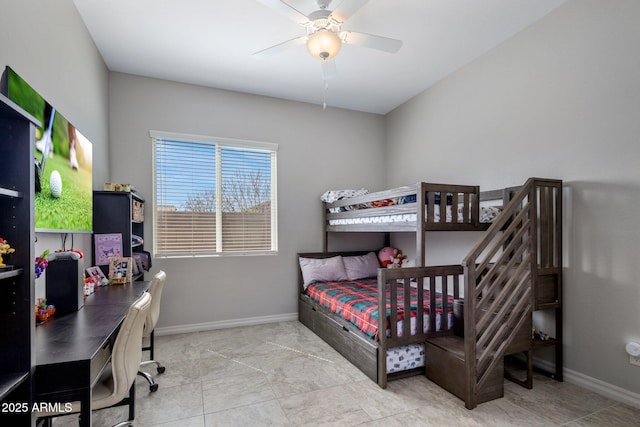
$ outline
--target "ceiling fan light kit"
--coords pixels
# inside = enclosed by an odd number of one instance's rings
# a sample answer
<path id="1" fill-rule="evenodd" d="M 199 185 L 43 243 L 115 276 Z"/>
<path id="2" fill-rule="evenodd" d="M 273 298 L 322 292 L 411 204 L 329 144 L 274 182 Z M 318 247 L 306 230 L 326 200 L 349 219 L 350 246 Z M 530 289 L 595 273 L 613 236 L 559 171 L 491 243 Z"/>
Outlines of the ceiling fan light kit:
<path id="1" fill-rule="evenodd" d="M 309 35 L 306 45 L 308 51 L 313 58 L 324 60 L 329 60 L 334 58 L 341 49 L 342 41 L 340 37 L 337 33 L 323 29 Z"/>
<path id="2" fill-rule="evenodd" d="M 305 25 L 308 35 L 306 44 L 308 52 L 316 59 L 327 60 L 331 59 L 337 55 L 340 50 L 342 44 L 342 40 L 339 34 L 342 23 L 331 16 L 331 11 L 325 9 L 329 3 L 319 4 L 322 9 L 311 13 L 308 17 L 309 21 Z"/>
<path id="3" fill-rule="evenodd" d="M 306 15 L 288 3 L 284 0 L 255 0 L 283 14 L 306 29 L 307 34 L 267 48 L 255 53 L 256 56 L 263 57 L 275 54 L 289 47 L 305 43 L 310 55 L 317 59 L 321 59 L 324 85 L 323 94 L 325 101 L 322 106 L 326 107 L 326 100 L 327 80 L 335 76 L 335 64 L 332 60 L 339 52 L 343 43 L 369 48 L 391 53 L 396 53 L 402 45 L 402 41 L 385 37 L 352 31 L 342 31 L 341 27 L 356 11 L 366 4 L 368 0 L 342 0 L 334 10 L 329 9 L 332 0 L 314 0 L 319 9 Z"/>
<path id="4" fill-rule="evenodd" d="M 307 34 L 278 44 L 254 53 L 255 56 L 263 57 L 278 53 L 286 48 L 301 44 L 306 44 L 307 49 L 312 56 L 321 60 L 332 59 L 339 51 L 343 43 L 393 53 L 397 52 L 402 45 L 402 41 L 385 37 L 351 31 L 342 31 L 341 27 L 348 19 L 353 14 L 366 4 L 368 0 L 342 0 L 336 9 L 330 10 L 331 0 L 314 0 L 319 9 L 307 15 L 298 10 L 284 0 L 255 0 L 281 13 L 305 28 Z"/>

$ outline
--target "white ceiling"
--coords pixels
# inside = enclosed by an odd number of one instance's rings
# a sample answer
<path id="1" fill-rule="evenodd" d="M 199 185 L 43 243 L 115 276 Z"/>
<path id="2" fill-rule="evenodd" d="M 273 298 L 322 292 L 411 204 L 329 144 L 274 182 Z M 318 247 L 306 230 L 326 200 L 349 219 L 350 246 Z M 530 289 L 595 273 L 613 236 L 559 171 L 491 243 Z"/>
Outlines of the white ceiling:
<path id="1" fill-rule="evenodd" d="M 109 70 L 322 105 L 324 86 L 320 61 L 309 56 L 304 45 L 299 45 L 274 56 L 258 59 L 252 54 L 270 46 L 306 34 L 302 27 L 278 12 L 254 0 L 73 0 Z M 403 40 L 400 52 L 393 54 L 345 44 L 335 60 L 337 76 L 329 81 L 326 96 L 327 106 L 385 114 L 536 21 L 566 1 L 564 0 L 369 0 L 341 28 Z M 314 0 L 286 0 L 289 4 L 306 14 L 318 9 Z M 330 9 L 337 7 L 343 0 L 333 0 Z"/>

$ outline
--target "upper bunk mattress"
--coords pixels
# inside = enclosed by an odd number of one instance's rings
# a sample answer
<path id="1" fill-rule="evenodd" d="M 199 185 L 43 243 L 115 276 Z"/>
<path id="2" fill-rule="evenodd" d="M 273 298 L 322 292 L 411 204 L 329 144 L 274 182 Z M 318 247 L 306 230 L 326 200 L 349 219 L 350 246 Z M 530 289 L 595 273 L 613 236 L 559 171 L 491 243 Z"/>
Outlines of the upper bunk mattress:
<path id="1" fill-rule="evenodd" d="M 414 212 L 413 214 L 382 215 L 352 218 L 334 219 L 329 220 L 329 225 L 342 225 L 365 224 L 399 223 L 406 222 L 415 222 L 417 216 Z M 480 206 L 480 223 L 491 223 L 497 216 L 500 212 L 500 208 L 493 206 Z M 452 223 L 453 217 L 451 213 L 451 206 L 447 206 L 446 215 L 446 223 Z M 434 222 L 439 224 L 440 220 L 439 208 L 437 204 L 434 214 Z M 464 223 L 462 211 L 462 206 L 459 206 L 458 213 L 457 223 Z M 426 218 L 429 213 L 425 213 Z"/>

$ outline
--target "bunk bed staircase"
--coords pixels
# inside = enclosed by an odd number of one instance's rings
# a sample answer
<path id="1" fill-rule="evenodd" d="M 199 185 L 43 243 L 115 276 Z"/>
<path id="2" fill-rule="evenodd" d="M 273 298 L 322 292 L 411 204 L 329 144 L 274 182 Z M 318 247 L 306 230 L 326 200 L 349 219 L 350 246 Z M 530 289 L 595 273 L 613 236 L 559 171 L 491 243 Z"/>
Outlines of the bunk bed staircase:
<path id="1" fill-rule="evenodd" d="M 502 397 L 504 380 L 504 356 L 523 352 L 526 357 L 527 378 L 521 385 L 532 388 L 532 311 L 538 309 L 538 294 L 546 292 L 547 284 L 556 289 L 560 289 L 557 282 L 561 277 L 561 255 L 562 181 L 531 178 L 521 187 L 506 189 L 503 196 L 505 205 L 503 211 L 463 261 L 465 288 L 464 300 L 455 303 L 463 306 L 462 319 L 455 318 L 458 325 L 455 333 L 428 339 L 426 343 L 426 375 L 431 380 L 463 400 L 467 409 L 473 409 L 480 403 Z M 538 289 L 539 282 L 546 289 Z M 459 328 L 461 319 L 464 327 Z"/>

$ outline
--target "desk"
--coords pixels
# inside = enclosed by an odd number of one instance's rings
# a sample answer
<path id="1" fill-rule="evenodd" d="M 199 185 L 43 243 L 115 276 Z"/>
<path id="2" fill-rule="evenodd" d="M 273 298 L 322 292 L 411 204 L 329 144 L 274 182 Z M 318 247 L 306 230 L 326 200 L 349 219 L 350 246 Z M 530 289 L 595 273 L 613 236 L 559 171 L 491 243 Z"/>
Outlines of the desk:
<path id="1" fill-rule="evenodd" d="M 35 402 L 62 402 L 81 401 L 81 426 L 91 426 L 91 393 L 92 387 L 110 358 L 112 344 L 120 325 L 132 303 L 148 289 L 150 281 L 138 281 L 123 285 L 113 285 L 98 288 L 95 293 L 85 298 L 84 307 L 75 312 L 52 318 L 45 323 L 36 327 L 35 340 L 36 359 L 35 382 Z"/>

